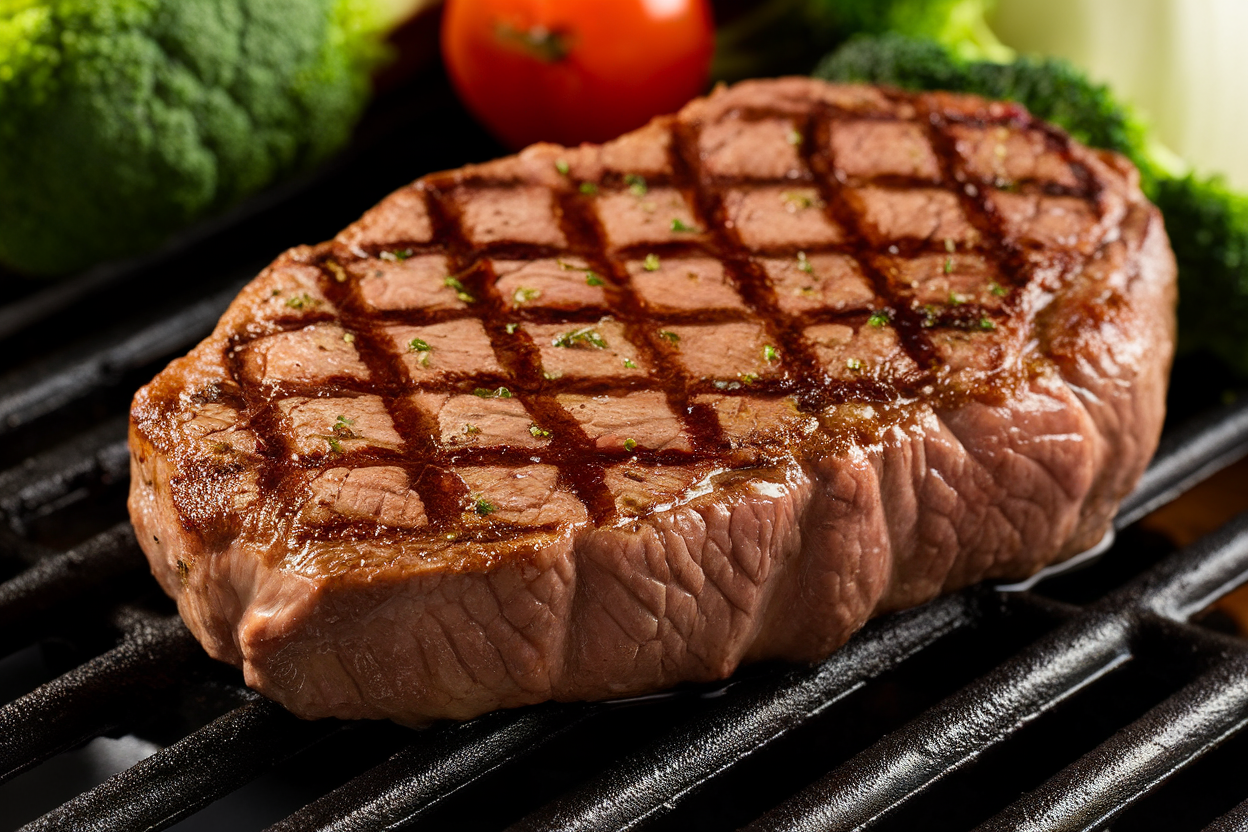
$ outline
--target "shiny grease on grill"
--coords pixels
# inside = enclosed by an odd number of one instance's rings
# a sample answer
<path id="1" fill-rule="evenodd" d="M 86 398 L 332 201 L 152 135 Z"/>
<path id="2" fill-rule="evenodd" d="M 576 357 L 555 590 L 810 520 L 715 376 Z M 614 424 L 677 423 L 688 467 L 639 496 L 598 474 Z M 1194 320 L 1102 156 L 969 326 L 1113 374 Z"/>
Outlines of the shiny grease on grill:
<path id="1" fill-rule="evenodd" d="M 689 197 L 699 228 L 709 231 L 687 241 L 640 244 L 611 251 L 592 208 L 593 195 L 572 189 L 553 192 L 559 226 L 568 243 L 562 247 L 503 242 L 476 247 L 465 238 L 454 198 L 459 189 L 518 184 L 448 172 L 418 182 L 433 228 L 431 244 L 394 240 L 349 251 L 341 244 L 322 244 L 308 262 L 321 268 L 320 288 L 340 315 L 305 315 L 277 324 L 288 329 L 336 319 L 350 334 L 371 379 L 308 386 L 279 383 L 267 398 L 245 390 L 216 392 L 238 406 L 241 421 L 258 432 L 269 462 L 260 473 L 262 490 L 280 491 L 290 469 L 328 467 L 289 459 L 283 454 L 274 403 L 283 396 L 370 393 L 381 397 L 407 452 L 372 448 L 338 455 L 340 465 L 382 464 L 402 467 L 424 505 L 432 532 L 448 528 L 464 515 L 470 494 L 449 468 L 468 463 L 512 467 L 540 463 L 557 467 L 560 482 L 584 503 L 595 523 L 612 518 L 616 504 L 604 483 L 605 464 L 633 459 L 644 465 L 700 465 L 707 471 L 769 464 L 765 452 L 745 456 L 725 439 L 713 408 L 692 401 L 700 393 L 770 398 L 793 396 L 800 410 L 813 414 L 844 402 L 881 402 L 911 397 L 929 386 L 940 361 L 928 333 L 932 328 L 973 329 L 983 321 L 1007 319 L 1017 308 L 1017 291 L 1033 274 L 1023 250 L 1009 240 L 985 193 L 995 182 L 972 179 L 959 160 L 949 126 L 1008 127 L 1041 132 L 1048 149 L 1057 152 L 1079 183 L 1076 188 L 1026 182 L 1020 188 L 1097 202 L 1095 179 L 1073 156 L 1070 138 L 1010 106 L 996 119 L 982 119 L 937 112 L 919 112 L 917 121 L 938 160 L 939 181 L 890 175 L 868 181 L 891 188 L 926 187 L 953 193 L 978 240 L 959 250 L 977 253 L 998 270 L 1007 293 L 1000 311 L 965 302 L 929 318 L 891 290 L 879 260 L 885 253 L 867 239 L 858 213 L 844 196 L 846 182 L 836 172 L 830 148 L 830 124 L 836 120 L 898 122 L 898 116 L 843 111 L 820 103 L 807 116 L 797 116 L 799 157 L 805 168 L 796 179 L 768 180 L 712 177 L 698 153 L 699 125 L 676 122 L 670 152 L 671 176 L 647 176 L 648 187 L 674 187 Z M 771 247 L 764 255 L 789 258 L 835 251 L 853 257 L 879 297 L 902 348 L 920 370 L 894 382 L 832 379 L 809 347 L 804 328 L 827 321 L 864 326 L 871 310 L 782 311 L 770 276 L 729 228 L 722 196 L 732 187 L 749 184 L 814 188 L 823 210 L 846 236 L 832 245 Z M 548 447 L 441 448 L 437 422 L 407 398 L 414 389 L 381 326 L 396 323 L 422 325 L 462 319 L 480 319 L 504 373 L 455 374 L 419 385 L 420 390 L 462 393 L 505 386 L 550 437 Z M 547 379 L 543 374 L 536 345 L 523 330 L 507 331 L 508 323 L 592 323 L 602 318 L 599 310 L 507 309 L 496 289 L 489 258 L 534 259 L 579 256 L 603 279 L 609 316 L 623 324 L 627 338 L 651 369 L 644 379 Z M 759 322 L 778 349 L 781 373 L 726 389 L 690 376 L 658 335 L 659 326 L 734 321 Z M 597 449 L 576 420 L 556 401 L 555 393 L 594 394 L 644 389 L 661 391 L 690 439 L 690 451 L 635 448 L 625 453 Z M 465 309 L 369 311 L 344 267 L 363 258 L 401 249 L 448 257 L 448 270 L 476 300 Z M 747 309 L 649 313 L 635 291 L 624 262 L 651 253 L 664 257 L 701 254 L 722 262 L 727 280 L 744 301 Z M 897 240 L 887 250 L 892 255 L 947 254 L 943 240 Z M 396 531 L 341 517 L 328 531 L 385 538 Z M 628 187 L 625 175 L 609 171 L 596 186 L 607 192 Z M 735 114 L 746 121 L 774 118 L 784 113 L 744 110 Z M 241 338 L 229 356 L 232 377 L 240 380 Z M 488 539 L 496 534 L 487 527 L 461 536 Z M 894 103 L 914 102 L 897 94 Z"/>

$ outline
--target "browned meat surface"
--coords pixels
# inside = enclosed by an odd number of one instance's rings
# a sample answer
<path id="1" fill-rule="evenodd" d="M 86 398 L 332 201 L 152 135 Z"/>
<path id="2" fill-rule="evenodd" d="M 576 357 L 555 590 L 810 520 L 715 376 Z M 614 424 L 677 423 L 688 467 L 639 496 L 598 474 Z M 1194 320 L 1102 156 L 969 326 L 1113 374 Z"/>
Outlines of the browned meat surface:
<path id="1" fill-rule="evenodd" d="M 604 146 L 537 146 L 493 163 L 430 176 L 392 195 L 331 243 L 288 251 L 239 295 L 212 336 L 138 392 L 132 414 L 132 517 L 155 574 L 212 656 L 243 666 L 248 683 L 304 716 L 387 717 L 410 723 L 544 701 L 613 697 L 729 675 L 743 660 L 819 660 L 872 617 L 987 578 L 1020 578 L 1095 544 L 1156 446 L 1173 338 L 1174 267 L 1160 219 L 1122 158 L 1085 149 L 1013 105 L 786 79 L 742 83 Z"/>

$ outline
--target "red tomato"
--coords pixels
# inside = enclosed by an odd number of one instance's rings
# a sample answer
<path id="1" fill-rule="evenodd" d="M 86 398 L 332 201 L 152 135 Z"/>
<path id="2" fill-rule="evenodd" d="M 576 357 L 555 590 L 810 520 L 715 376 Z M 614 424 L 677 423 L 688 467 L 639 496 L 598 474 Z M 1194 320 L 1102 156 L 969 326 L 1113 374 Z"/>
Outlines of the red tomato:
<path id="1" fill-rule="evenodd" d="M 571 146 L 583 141 L 602 142 L 644 124 L 653 116 L 675 111 L 706 88 L 713 45 L 713 27 L 708 0 L 448 0 L 443 19 L 442 44 L 444 59 L 454 85 L 471 111 L 504 143 L 516 149 L 541 139 Z"/>

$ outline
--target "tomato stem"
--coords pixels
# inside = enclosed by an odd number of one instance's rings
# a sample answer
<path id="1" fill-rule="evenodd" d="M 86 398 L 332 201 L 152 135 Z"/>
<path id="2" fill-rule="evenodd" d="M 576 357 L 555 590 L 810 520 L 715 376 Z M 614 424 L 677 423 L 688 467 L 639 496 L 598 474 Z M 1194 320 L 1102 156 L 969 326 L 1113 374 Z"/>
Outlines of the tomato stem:
<path id="1" fill-rule="evenodd" d="M 495 26 L 495 36 L 500 43 L 546 63 L 556 63 L 566 58 L 570 50 L 569 37 L 564 33 L 548 29 L 540 25 L 531 27 L 526 31 L 522 31 L 508 23 L 500 21 Z"/>

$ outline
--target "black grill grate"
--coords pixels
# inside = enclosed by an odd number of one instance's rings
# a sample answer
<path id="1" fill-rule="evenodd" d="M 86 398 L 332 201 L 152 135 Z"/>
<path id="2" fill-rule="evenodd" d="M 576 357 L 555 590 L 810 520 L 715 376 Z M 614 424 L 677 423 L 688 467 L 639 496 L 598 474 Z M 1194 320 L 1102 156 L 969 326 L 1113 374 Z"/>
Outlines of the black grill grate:
<path id="1" fill-rule="evenodd" d="M 415 732 L 385 724 L 303 723 L 243 688 L 237 673 L 208 661 L 154 586 L 123 514 L 126 484 L 125 411 L 133 387 L 205 335 L 238 286 L 270 253 L 309 234 L 327 236 L 383 192 L 436 166 L 451 166 L 494 151 L 435 84 L 422 109 L 382 102 L 360 151 L 341 165 L 153 258 L 50 289 L 35 287 L 0 311 L 0 344 L 28 352 L 0 381 L 0 656 L 41 650 L 44 677 L 0 708 L 0 780 L 10 780 L 97 736 L 139 735 L 161 749 L 28 823 L 37 830 L 145 830 L 169 827 L 269 772 L 288 767 L 313 784 L 288 798 L 277 815 L 250 822 L 277 831 L 425 828 L 544 830 L 708 829 L 744 827 L 759 830 L 924 829 L 1041 830 L 1248 828 L 1248 785 L 1233 775 L 1248 715 L 1248 643 L 1192 622 L 1198 612 L 1248 578 L 1248 517 L 1240 517 L 1183 551 L 1170 554 L 1135 525 L 1140 518 L 1248 452 L 1248 403 L 1223 406 L 1168 434 L 1158 457 L 1117 518 L 1118 542 L 1077 580 L 1101 597 L 1078 605 L 1058 591 L 1062 577 L 1021 592 L 981 586 L 874 622 L 820 667 L 752 667 L 727 685 L 608 705 L 548 705 Z M 1212 766 L 1231 775 L 1207 776 L 1202 804 L 1170 821 L 1167 785 Z M 443 125 L 414 148 L 409 130 L 417 117 Z M 25 822 L 0 805 L 0 826 Z"/>

